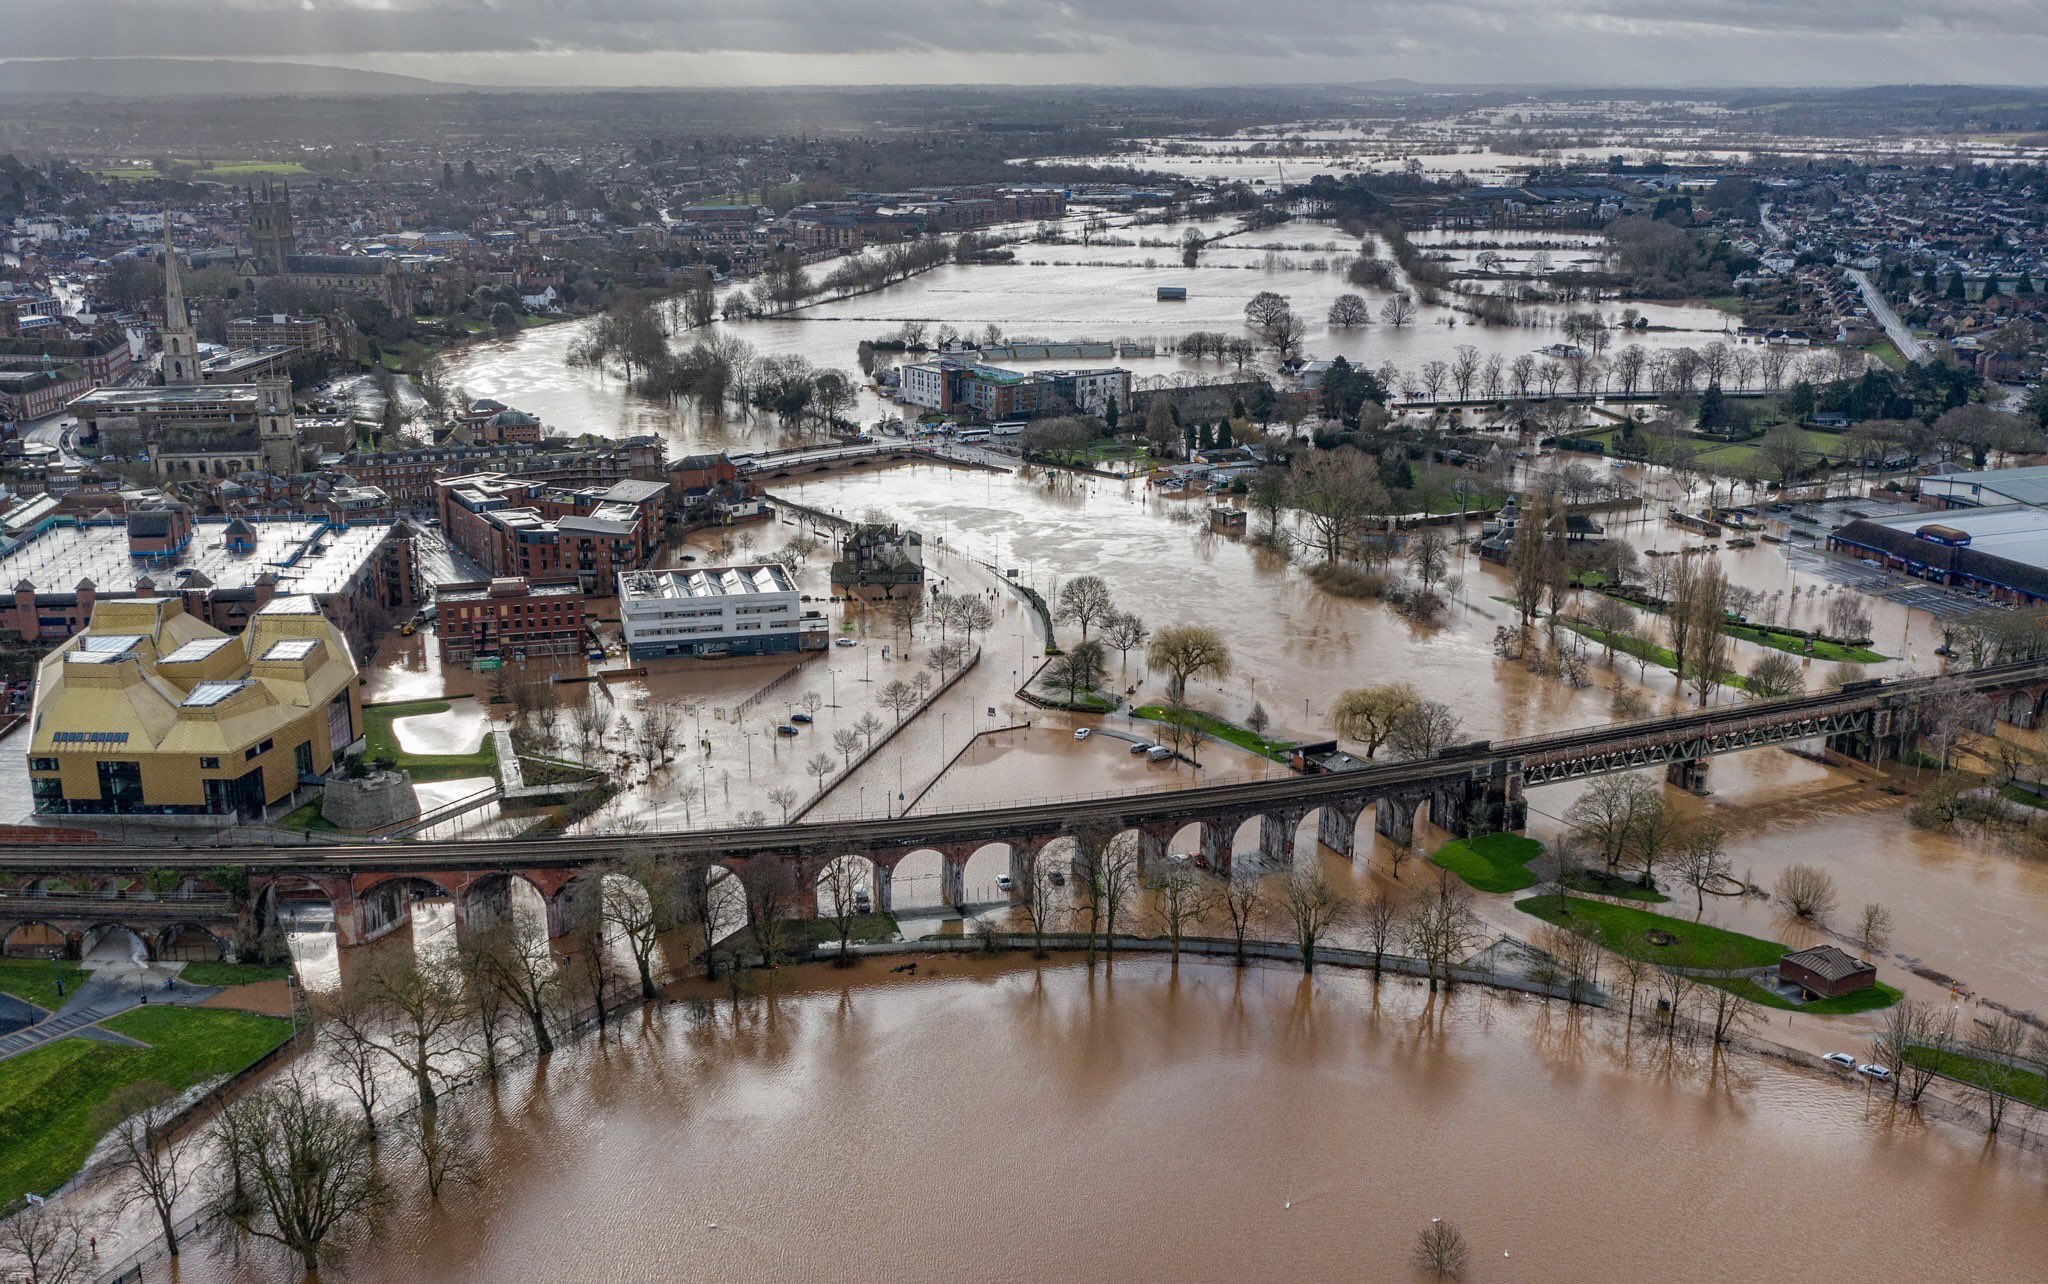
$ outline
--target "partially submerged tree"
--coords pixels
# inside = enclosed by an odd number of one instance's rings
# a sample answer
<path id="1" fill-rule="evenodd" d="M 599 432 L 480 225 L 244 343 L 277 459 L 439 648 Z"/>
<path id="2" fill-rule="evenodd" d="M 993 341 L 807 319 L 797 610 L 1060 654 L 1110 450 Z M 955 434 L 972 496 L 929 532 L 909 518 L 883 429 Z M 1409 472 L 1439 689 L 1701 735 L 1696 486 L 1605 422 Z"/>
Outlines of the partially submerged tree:
<path id="1" fill-rule="evenodd" d="M 273 1243 L 291 1254 L 310 1275 L 335 1254 L 342 1239 L 373 1224 L 391 1199 L 365 1138 L 341 1108 L 295 1071 L 240 1098 L 221 1114 L 214 1129 L 221 1148 L 221 1167 L 213 1176 L 205 1207 L 230 1243 L 254 1240 Z"/>
<path id="2" fill-rule="evenodd" d="M 1347 917 L 1351 908 L 1349 900 L 1332 885 L 1320 869 L 1296 871 L 1285 883 L 1281 899 L 1283 910 L 1291 927 L 1304 974 L 1313 971 L 1317 943 Z"/>

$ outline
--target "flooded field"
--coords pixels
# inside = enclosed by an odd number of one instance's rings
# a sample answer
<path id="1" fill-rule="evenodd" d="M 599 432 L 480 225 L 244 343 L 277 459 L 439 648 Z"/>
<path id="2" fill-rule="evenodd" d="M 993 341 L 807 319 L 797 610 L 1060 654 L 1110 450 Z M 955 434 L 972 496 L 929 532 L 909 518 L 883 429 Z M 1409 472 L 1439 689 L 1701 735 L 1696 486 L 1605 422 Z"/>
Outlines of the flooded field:
<path id="1" fill-rule="evenodd" d="M 1875 1093 L 1834 1076 L 1750 1060 L 1665 1059 L 1601 1020 L 1469 989 L 1433 1004 L 1419 985 L 1351 977 L 1124 958 L 1110 968 L 944 958 L 933 975 L 906 982 L 873 963 L 851 972 L 786 972 L 777 994 L 741 1006 L 666 1004 L 607 1044 L 586 1043 L 446 1105 L 475 1128 L 483 1182 L 430 1201 L 406 1188 L 383 1238 L 321 1277 L 355 1284 L 520 1279 L 956 1280 L 1322 1278 L 1407 1282 L 1414 1236 L 1436 1216 L 1454 1223 L 1471 1243 L 1474 1280 L 1630 1284 L 1654 1274 L 1707 1282 L 1811 1278 L 1944 1278 L 2004 1284 L 2035 1280 L 2048 1245 L 2038 1157 L 2009 1160 L 1950 1129 L 1894 1120 Z M 174 1274 L 158 1264 L 144 1278 L 206 1284 L 275 1279 L 266 1260 L 235 1265 L 190 1253 Z"/>

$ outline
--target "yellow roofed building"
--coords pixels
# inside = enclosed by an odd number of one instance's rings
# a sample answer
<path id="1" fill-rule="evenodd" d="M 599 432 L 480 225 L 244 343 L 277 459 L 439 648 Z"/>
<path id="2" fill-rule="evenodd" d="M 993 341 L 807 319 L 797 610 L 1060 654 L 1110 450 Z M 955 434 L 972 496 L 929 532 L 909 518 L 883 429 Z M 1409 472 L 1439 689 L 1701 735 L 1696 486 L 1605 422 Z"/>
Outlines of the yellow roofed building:
<path id="1" fill-rule="evenodd" d="M 50 815 L 118 815 L 136 817 L 255 818 L 323 775 L 363 734 L 358 673 L 343 636 L 309 595 L 276 598 L 252 616 L 244 632 L 229 636 L 186 612 L 180 597 L 141 597 L 96 602 L 88 628 L 43 659 L 39 667 L 29 757 L 36 811 Z"/>

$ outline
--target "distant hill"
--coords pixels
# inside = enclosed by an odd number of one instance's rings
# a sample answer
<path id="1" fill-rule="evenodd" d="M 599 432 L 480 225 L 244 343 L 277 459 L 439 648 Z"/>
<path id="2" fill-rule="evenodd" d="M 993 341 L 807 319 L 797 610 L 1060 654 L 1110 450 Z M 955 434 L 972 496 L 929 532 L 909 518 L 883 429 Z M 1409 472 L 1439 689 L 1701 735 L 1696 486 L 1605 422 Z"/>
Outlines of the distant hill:
<path id="1" fill-rule="evenodd" d="M 191 60 L 156 58 L 104 58 L 0 62 L 0 97 L 97 97 L 148 98 L 202 96 L 357 95 L 426 94 L 468 88 L 410 76 L 304 64 L 226 60 Z"/>

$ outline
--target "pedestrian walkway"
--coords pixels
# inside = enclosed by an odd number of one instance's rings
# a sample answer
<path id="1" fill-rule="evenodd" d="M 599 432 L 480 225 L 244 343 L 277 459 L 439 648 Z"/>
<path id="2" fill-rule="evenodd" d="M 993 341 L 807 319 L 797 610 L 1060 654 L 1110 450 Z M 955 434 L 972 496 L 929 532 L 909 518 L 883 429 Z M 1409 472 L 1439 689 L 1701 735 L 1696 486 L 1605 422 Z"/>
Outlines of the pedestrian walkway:
<path id="1" fill-rule="evenodd" d="M 78 1035 L 139 1046 L 136 1040 L 99 1028 L 99 1022 L 150 1002 L 188 1007 L 220 992 L 219 987 L 192 986 L 176 979 L 170 965 L 153 966 L 117 965 L 94 971 L 56 1012 L 29 1026 L 0 1037 L 0 1060 L 5 1060 L 69 1036 Z"/>

